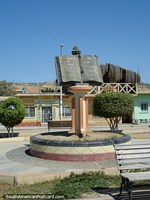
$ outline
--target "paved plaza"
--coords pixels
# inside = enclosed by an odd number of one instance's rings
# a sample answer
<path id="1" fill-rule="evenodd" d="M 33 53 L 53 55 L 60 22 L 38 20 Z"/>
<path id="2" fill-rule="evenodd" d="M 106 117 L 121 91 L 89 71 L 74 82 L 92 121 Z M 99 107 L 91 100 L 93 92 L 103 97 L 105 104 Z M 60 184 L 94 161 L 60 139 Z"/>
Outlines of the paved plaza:
<path id="1" fill-rule="evenodd" d="M 29 152 L 30 146 L 29 139 L 31 135 L 39 134 L 40 133 L 47 132 L 47 127 L 36 127 L 32 128 L 29 127 L 25 128 L 15 128 L 13 132 L 19 132 L 18 137 L 12 138 L 6 138 L 8 139 L 2 138 L 0 140 L 0 183 L 19 184 L 32 184 L 45 181 L 50 180 L 56 177 L 62 177 L 70 174 L 70 172 L 81 173 L 85 171 L 97 171 L 101 170 L 111 174 L 117 174 L 118 172 L 115 160 L 104 161 L 94 162 L 65 162 L 45 160 L 30 156 Z M 133 137 L 132 142 L 139 142 L 143 141 L 148 142 L 150 141 L 150 135 L 149 131 L 150 129 L 148 125 L 134 126 L 129 125 L 125 125 L 120 127 L 127 133 L 131 133 Z M 106 200 L 110 200 L 114 199 L 114 195 L 118 193 L 118 190 L 111 191 L 96 191 L 96 193 L 92 194 L 92 197 L 89 195 L 88 199 L 96 200 L 97 199 Z M 94 129 L 98 129 L 106 130 L 110 128 L 106 127 L 95 127 Z M 0 134 L 7 131 L 2 127 L 0 127 Z M 61 129 L 54 129 L 50 131 L 61 131 Z M 87 200 L 87 197 L 83 198 Z M 64 130 L 70 130 L 68 129 L 63 129 Z"/>

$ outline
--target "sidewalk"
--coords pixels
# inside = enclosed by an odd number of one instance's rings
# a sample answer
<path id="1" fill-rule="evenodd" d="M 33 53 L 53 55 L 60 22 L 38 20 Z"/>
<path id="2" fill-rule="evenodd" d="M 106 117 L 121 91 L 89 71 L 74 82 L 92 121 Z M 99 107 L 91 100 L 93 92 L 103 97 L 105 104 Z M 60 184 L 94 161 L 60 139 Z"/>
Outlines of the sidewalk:
<path id="1" fill-rule="evenodd" d="M 35 127 L 19 128 L 19 127 L 14 129 L 15 132 L 19 131 L 19 137 L 13 138 L 0 139 L 0 183 L 19 184 L 33 184 L 39 182 L 47 181 L 56 177 L 62 177 L 66 176 L 70 174 L 70 172 L 81 173 L 87 171 L 97 171 L 101 170 L 111 174 L 117 174 L 118 172 L 115 160 L 104 161 L 90 162 L 65 162 L 45 160 L 34 157 L 29 156 L 29 139 L 30 135 L 38 134 L 43 132 L 47 132 L 47 127 Z M 140 137 L 145 141 L 150 142 L 150 136 L 149 131 L 150 129 L 148 125 L 143 126 L 143 125 L 139 126 L 137 125 L 133 126 L 129 125 L 128 126 L 124 125 L 120 129 L 122 128 L 124 132 L 131 134 L 133 137 L 132 142 L 138 142 Z M 111 195 L 97 192 L 90 195 L 85 196 L 83 200 L 112 200 L 114 199 Z M 95 129 L 109 130 L 109 127 L 95 127 Z M 0 127 L 0 133 L 1 133 L 7 130 L 1 127 Z M 53 129 L 53 131 L 59 131 L 63 130 L 59 128 L 57 129 Z M 15 139 L 13 143 L 11 139 Z"/>
<path id="2" fill-rule="evenodd" d="M 38 158 L 32 157 L 25 153 L 28 151 L 29 147 L 29 142 L 27 141 L 21 141 L 23 142 L 1 143 L 0 146 L 0 182 L 2 183 L 17 184 L 33 184 L 39 182 L 47 181 L 52 179 L 56 177 L 63 177 L 69 175 L 71 172 L 80 173 L 87 171 L 98 171 L 100 170 L 105 171 L 112 174 L 113 173 L 117 173 L 116 163 L 113 159 L 112 161 L 90 162 L 82 163 L 84 162 L 63 162 L 44 160 Z M 94 200 L 113 200 L 113 199 L 110 195 L 104 194 L 100 194 L 94 193 L 87 199 Z M 106 165 L 107 166 L 111 167 L 106 169 Z M 86 196 L 84 199 L 87 200 Z"/>
<path id="3" fill-rule="evenodd" d="M 41 159 L 34 157 L 29 156 L 28 153 L 30 147 L 29 146 L 29 141 L 20 141 L 22 142 L 2 143 L 0 145 L 0 180 L 10 183 L 23 184 L 32 184 L 36 182 L 40 182 L 44 181 L 49 180 L 57 176 L 62 176 L 69 175 L 71 171 L 72 172 L 81 173 L 84 171 L 98 171 L 100 170 L 105 171 L 109 173 L 117 173 L 116 161 L 114 160 L 108 161 L 86 162 L 70 162 L 54 161 Z M 7 174 L 7 178 L 6 180 L 2 179 L 3 173 L 5 177 Z"/>

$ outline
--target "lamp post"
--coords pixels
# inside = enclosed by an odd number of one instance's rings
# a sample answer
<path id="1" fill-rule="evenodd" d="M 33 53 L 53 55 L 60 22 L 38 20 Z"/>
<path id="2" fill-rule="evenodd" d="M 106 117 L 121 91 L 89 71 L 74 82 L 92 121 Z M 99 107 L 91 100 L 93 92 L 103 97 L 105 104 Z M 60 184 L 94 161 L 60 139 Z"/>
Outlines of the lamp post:
<path id="1" fill-rule="evenodd" d="M 60 44 L 60 56 L 62 56 L 62 52 L 63 44 Z"/>
<path id="2" fill-rule="evenodd" d="M 60 86 L 60 120 L 62 120 L 62 86 Z M 62 56 L 62 52 L 63 44 L 61 44 L 60 47 L 60 56 Z"/>

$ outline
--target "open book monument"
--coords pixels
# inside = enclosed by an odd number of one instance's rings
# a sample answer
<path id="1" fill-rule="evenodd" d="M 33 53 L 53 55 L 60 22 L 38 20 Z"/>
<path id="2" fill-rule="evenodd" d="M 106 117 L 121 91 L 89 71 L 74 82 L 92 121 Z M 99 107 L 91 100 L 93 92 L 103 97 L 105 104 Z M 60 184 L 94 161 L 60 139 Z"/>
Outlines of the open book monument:
<path id="1" fill-rule="evenodd" d="M 55 57 L 56 74 L 57 76 L 58 85 L 62 85 L 65 87 L 70 85 L 74 85 L 77 83 L 88 83 L 91 85 L 100 85 L 104 82 L 109 83 L 138 83 L 140 82 L 140 78 L 139 74 L 135 72 L 128 69 L 123 68 L 116 65 L 110 64 L 112 63 L 99 64 L 97 55 L 81 55 L 80 52 L 77 47 L 76 46 L 72 49 L 77 49 L 72 51 L 75 54 L 71 55 L 67 55 L 59 56 Z"/>
<path id="2" fill-rule="evenodd" d="M 101 85 L 103 81 L 101 72 L 100 67 L 98 63 L 98 59 L 96 55 L 66 55 L 62 56 L 59 56 L 55 58 L 56 64 L 56 68 L 57 80 L 59 85 L 71 84 L 80 83 L 90 83 L 96 85 Z"/>
<path id="3" fill-rule="evenodd" d="M 68 88 L 68 91 L 74 94 L 75 98 L 72 101 L 72 128 L 69 133 L 84 134 L 88 131 L 88 100 L 89 99 L 85 98 L 85 94 L 91 90 L 91 86 L 88 85 L 101 85 L 103 82 L 101 71 L 98 61 L 98 57 L 95 55 L 80 55 L 80 53 L 79 49 L 75 46 L 73 49 L 73 55 L 69 55 L 59 56 L 55 58 L 56 68 L 56 72 L 58 85 L 66 86 L 67 84 Z"/>
<path id="4" fill-rule="evenodd" d="M 98 57 L 95 55 L 82 55 L 79 49 L 75 46 L 73 48 L 72 55 L 67 55 L 59 56 L 55 57 L 55 61 L 57 80 L 58 85 L 63 86 L 63 91 L 67 92 L 68 91 L 74 94 L 75 98 L 72 101 L 72 128 L 70 132 L 76 133 L 77 134 L 86 133 L 88 129 L 88 115 L 87 111 L 88 105 L 88 98 L 85 98 L 85 94 L 91 90 L 91 86 L 101 85 L 106 82 L 107 83 L 131 83 L 136 84 L 134 83 L 140 82 L 140 77 L 137 73 L 130 70 L 119 67 L 119 66 L 108 63 L 100 65 L 98 61 Z"/>
<path id="5" fill-rule="evenodd" d="M 89 138 L 92 132 L 88 129 L 88 112 L 89 108 L 88 103 L 88 98 L 85 94 L 92 89 L 92 86 L 97 86 L 102 85 L 105 81 L 118 83 L 122 81 L 127 81 L 128 70 L 122 69 L 111 64 L 101 65 L 98 62 L 98 57 L 94 55 L 82 55 L 79 49 L 75 46 L 72 51 L 72 55 L 67 55 L 59 56 L 55 57 L 56 72 L 58 85 L 62 86 L 69 92 L 74 94 L 74 97 L 72 99 L 72 127 L 70 131 L 69 130 L 70 136 L 67 131 L 66 133 L 60 131 L 56 132 L 41 133 L 41 134 L 35 136 L 31 136 L 30 141 L 30 154 L 33 156 L 45 159 L 61 161 L 95 161 L 106 160 L 115 158 L 115 153 L 113 145 L 114 141 L 113 139 L 104 140 L 98 139 L 94 140 Z M 115 139 L 115 143 L 122 143 L 130 141 L 130 137 L 124 136 Z M 128 81 L 132 81 L 137 80 L 136 73 L 131 72 L 128 77 Z M 60 109 L 62 105 L 61 97 L 60 98 Z M 85 138 L 79 138 L 79 137 L 88 136 Z"/>

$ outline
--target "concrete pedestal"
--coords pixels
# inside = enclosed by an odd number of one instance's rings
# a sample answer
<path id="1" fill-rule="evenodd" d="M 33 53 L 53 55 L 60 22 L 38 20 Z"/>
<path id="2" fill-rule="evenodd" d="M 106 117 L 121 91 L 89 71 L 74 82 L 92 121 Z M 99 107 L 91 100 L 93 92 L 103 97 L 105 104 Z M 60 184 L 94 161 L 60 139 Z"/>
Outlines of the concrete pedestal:
<path id="1" fill-rule="evenodd" d="M 85 96 L 86 93 L 91 90 L 91 86 L 85 85 L 76 85 L 78 86 L 73 86 L 69 87 L 68 91 L 69 91 L 75 94 L 73 95 L 75 96 L 72 101 L 72 127 L 70 131 L 68 132 L 71 133 L 82 134 L 86 134 L 89 129 L 88 124 L 88 100 Z"/>

